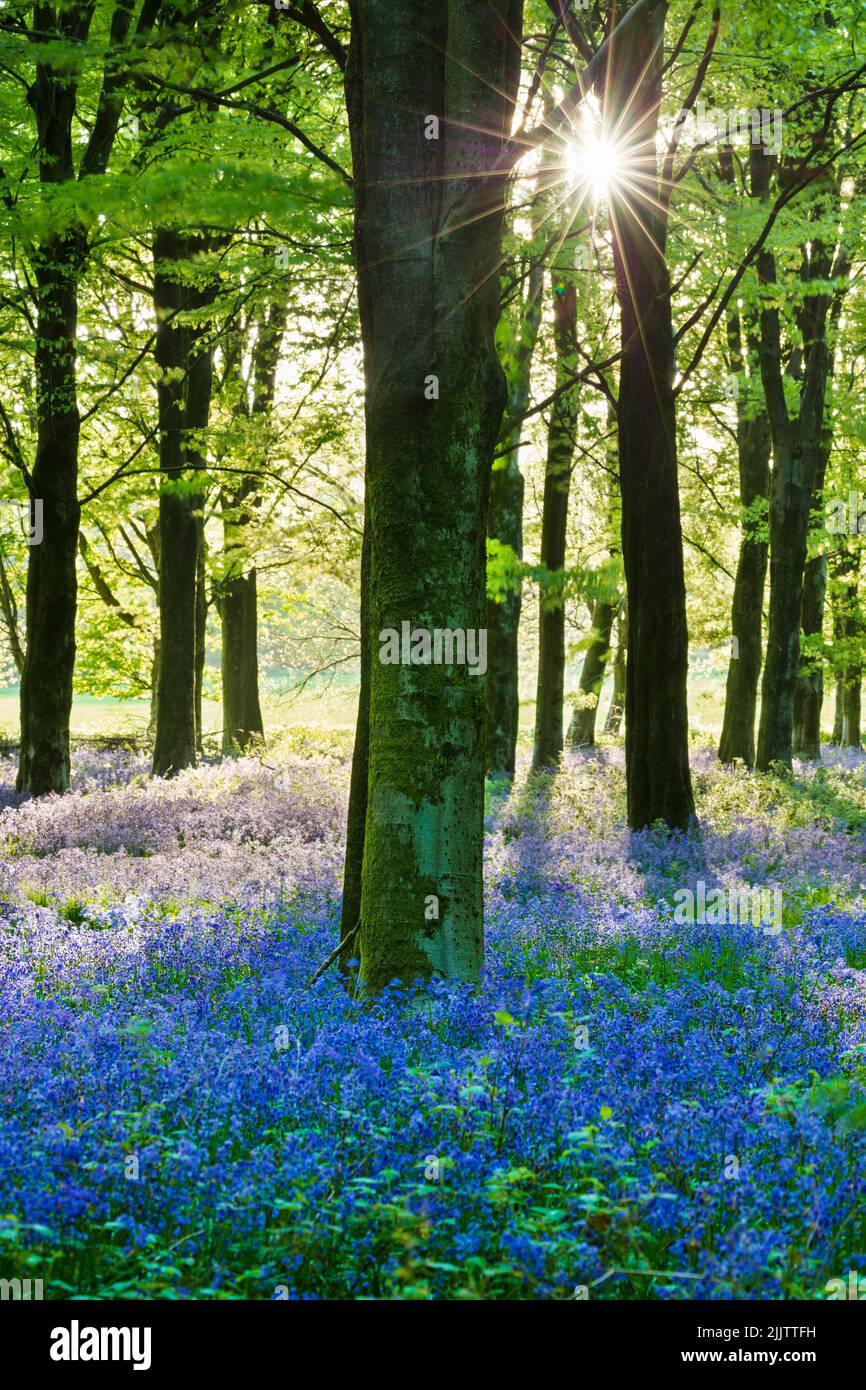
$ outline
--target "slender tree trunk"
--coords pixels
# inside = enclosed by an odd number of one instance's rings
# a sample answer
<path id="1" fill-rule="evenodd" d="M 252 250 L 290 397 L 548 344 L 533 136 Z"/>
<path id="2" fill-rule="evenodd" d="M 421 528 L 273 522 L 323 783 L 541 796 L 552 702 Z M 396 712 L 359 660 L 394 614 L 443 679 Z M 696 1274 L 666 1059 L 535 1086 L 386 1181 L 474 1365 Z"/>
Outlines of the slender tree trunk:
<path id="1" fill-rule="evenodd" d="M 579 686 L 581 701 L 574 707 L 568 733 L 568 745 L 575 748 L 594 746 L 597 714 L 600 695 L 605 676 L 610 647 L 610 639 L 617 603 L 599 599 L 593 604 L 591 642 L 585 656 Z"/>
<path id="2" fill-rule="evenodd" d="M 532 358 L 539 329 L 544 271 L 540 265 L 533 265 L 528 277 L 526 298 L 520 308 L 516 348 L 504 360 L 509 395 L 500 435 L 501 458 L 495 459 L 491 474 L 488 525 L 488 536 L 511 550 L 517 560 L 522 560 L 524 484 L 520 463 L 522 417 L 529 403 Z M 487 600 L 488 656 L 488 699 L 486 749 L 486 769 L 492 776 L 514 777 L 519 719 L 519 664 L 518 641 L 523 585 L 519 583 L 500 598 Z"/>
<path id="3" fill-rule="evenodd" d="M 687 695 L 688 639 L 678 478 L 671 289 L 665 254 L 667 217 L 645 193 L 633 207 L 627 194 L 611 198 L 615 264 L 622 333 L 622 352 L 618 409 L 623 554 L 629 609 L 629 637 L 626 698 L 626 774 L 629 825 L 637 829 L 662 820 L 671 828 L 686 828 L 695 816 L 689 768 Z M 662 93 L 663 41 L 666 6 L 660 5 L 622 39 L 613 54 L 606 82 L 606 118 L 612 127 L 624 115 L 635 162 L 642 166 L 642 184 L 656 168 L 656 138 Z"/>
<path id="4" fill-rule="evenodd" d="M 475 980 L 483 962 L 482 855 L 486 681 L 463 664 L 425 663 L 423 641 L 414 647 L 423 664 L 386 659 L 383 633 L 439 628 L 477 636 L 485 621 L 486 524 L 490 466 L 505 404 L 505 386 L 493 339 L 499 304 L 496 272 L 500 252 L 502 180 L 477 178 L 492 167 L 508 135 L 520 64 L 521 3 L 457 7 L 446 0 L 352 0 L 352 40 L 347 87 L 356 192 L 356 256 L 367 390 L 367 497 L 370 555 L 366 618 L 370 646 L 369 715 L 359 712 L 359 729 L 368 728 L 368 773 L 357 949 L 361 982 L 367 990 L 431 975 Z M 358 813 L 357 803 L 350 810 L 350 836 Z M 466 216 L 467 199 L 478 215 Z"/>
<path id="5" fill-rule="evenodd" d="M 834 720 L 832 738 L 832 743 L 837 746 L 842 744 L 844 721 L 844 693 L 842 672 L 836 670 L 834 688 L 835 693 L 834 704 Z"/>
<path id="6" fill-rule="evenodd" d="M 203 686 L 206 650 L 207 616 L 208 612 L 206 558 L 206 542 L 202 515 L 197 518 L 198 538 L 198 555 L 196 577 L 195 616 L 195 708 L 196 750 L 199 755 L 204 753 L 203 735 Z"/>
<path id="7" fill-rule="evenodd" d="M 176 232 L 160 230 L 154 236 L 154 300 L 157 316 L 155 356 L 161 375 L 157 385 L 159 421 L 159 449 L 162 480 L 159 503 L 160 563 L 159 593 L 160 659 L 153 775 L 167 776 L 196 763 L 196 598 L 200 529 L 196 514 L 202 502 L 184 472 L 187 459 L 185 439 L 188 356 L 188 332 L 174 318 L 185 306 L 186 298 L 175 267 L 190 254 L 189 246 Z"/>
<path id="8" fill-rule="evenodd" d="M 155 739 L 156 727 L 157 697 L 160 660 L 159 654 L 160 648 L 159 636 L 157 635 L 154 641 L 153 653 L 151 663 L 151 691 L 149 721 L 147 731 L 147 737 L 151 740 Z"/>
<path id="9" fill-rule="evenodd" d="M 361 558 L 360 653 L 360 686 L 351 772 L 340 930 L 340 968 L 345 974 L 349 972 L 351 961 L 358 959 L 358 932 L 360 921 L 369 762 L 371 653 L 372 649 L 369 608 L 370 596 L 370 556 L 371 526 L 366 514 Z"/>
<path id="10" fill-rule="evenodd" d="M 859 593 L 859 553 L 857 548 L 845 546 L 834 556 L 831 587 L 834 622 L 834 661 L 837 673 L 834 742 L 843 746 L 860 748 L 861 744 L 861 695 L 863 675 L 863 657 L 866 622 Z"/>
<path id="11" fill-rule="evenodd" d="M 223 511 L 225 579 L 221 587 L 223 728 L 223 753 L 242 752 L 264 741 L 264 728 L 258 684 L 258 622 L 257 571 L 250 561 L 248 533 L 253 516 L 251 501 L 256 486 L 253 478 L 245 478 L 233 498 L 224 493 Z M 276 388 L 276 375 L 280 349 L 287 322 L 287 307 L 285 298 L 274 300 L 265 310 L 260 321 L 253 351 L 253 398 L 251 416 L 262 423 L 265 440 L 262 465 L 267 463 L 269 429 Z"/>
<path id="12" fill-rule="evenodd" d="M 567 740 L 571 747 L 594 747 L 600 696 L 610 656 L 610 646 L 613 624 L 622 602 L 621 594 L 612 597 L 600 596 L 594 601 L 592 609 L 590 643 L 585 655 L 579 686 L 579 698 L 573 709 Z M 611 557 L 620 555 L 619 533 L 621 528 L 620 507 L 616 476 L 618 470 L 616 409 L 613 401 L 608 402 L 608 430 L 606 448 L 609 485 L 608 492 Z"/>
<path id="13" fill-rule="evenodd" d="M 792 752 L 803 758 L 818 762 L 821 757 L 821 720 L 824 697 L 824 665 L 823 642 L 824 615 L 828 578 L 827 554 L 823 551 L 808 559 L 805 567 L 801 616 L 802 646 L 794 698 L 794 714 L 792 736 Z M 823 517 L 825 479 L 832 448 L 833 433 L 832 414 L 828 397 L 833 378 L 833 349 L 828 351 L 824 407 L 811 506 L 811 511 Z M 835 333 L 841 311 L 842 295 L 838 291 L 833 298 L 827 319 L 831 333 Z M 837 272 L 847 273 L 847 261 L 843 253 Z"/>
<path id="14" fill-rule="evenodd" d="M 613 688 L 611 701 L 605 723 L 605 733 L 615 737 L 619 735 L 625 706 L 628 627 L 627 607 L 622 604 L 617 621 L 617 644 L 613 664 Z"/>
<path id="15" fill-rule="evenodd" d="M 820 643 L 823 630 L 824 609 L 827 583 L 827 563 L 825 554 L 818 554 L 807 561 L 804 574 L 801 616 L 801 648 L 799 669 L 794 694 L 794 712 L 792 734 L 792 753 L 806 760 L 819 761 L 821 757 L 820 731 L 824 695 L 823 658 L 821 651 L 805 653 L 802 648 L 803 637 Z"/>
<path id="16" fill-rule="evenodd" d="M 557 363 L 556 385 L 560 392 L 551 410 L 544 487 L 540 562 L 549 576 L 561 576 L 565 566 L 569 493 L 578 419 L 578 388 L 565 389 L 577 368 L 576 325 L 577 295 L 575 281 L 571 276 L 554 273 L 554 333 Z M 535 731 L 532 766 L 534 770 L 558 765 L 563 747 L 565 647 L 565 609 L 561 583 L 555 581 L 549 589 L 542 583 L 539 596 L 539 644 Z"/>
<path id="17" fill-rule="evenodd" d="M 765 535 L 766 520 L 760 506 L 768 499 L 771 444 L 769 423 L 762 399 L 756 403 L 749 388 L 752 380 L 742 377 L 744 337 L 739 313 L 728 318 L 728 340 L 732 367 L 738 370 L 737 434 L 742 533 L 731 611 L 732 652 L 728 670 L 723 724 L 718 753 L 721 762 L 728 764 L 740 759 L 748 768 L 755 765 L 755 724 L 762 655 L 762 626 L 769 543 Z M 754 332 L 748 331 L 744 340 L 752 349 L 758 349 Z M 750 356 L 756 361 L 756 350 Z"/>
<path id="18" fill-rule="evenodd" d="M 760 771 L 791 767 L 793 752 L 794 703 L 800 659 L 800 630 L 811 504 L 826 445 L 825 397 L 832 364 L 827 329 L 832 299 L 823 287 L 835 269 L 827 249 L 817 235 L 803 255 L 802 278 L 806 285 L 813 280 L 821 286 L 816 294 L 806 294 L 801 315 L 801 329 L 804 344 L 798 382 L 799 410 L 792 416 L 786 396 L 779 309 L 773 297 L 766 298 L 761 314 L 761 373 L 772 437 L 773 459 L 770 498 L 770 603 L 767 653 L 763 679 L 756 765 Z M 760 253 L 757 264 L 759 282 L 771 288 L 777 283 L 774 255 L 766 250 Z"/>
<path id="19" fill-rule="evenodd" d="M 861 700 L 863 669 L 861 663 L 846 668 L 843 690 L 842 725 L 841 745 L 859 749 L 861 745 Z"/>
<path id="20" fill-rule="evenodd" d="M 254 567 L 245 574 L 235 576 L 226 582 L 220 605 L 222 640 L 223 752 L 227 754 L 248 751 L 264 739 L 264 730 L 258 682 L 257 619 L 257 574 Z"/>

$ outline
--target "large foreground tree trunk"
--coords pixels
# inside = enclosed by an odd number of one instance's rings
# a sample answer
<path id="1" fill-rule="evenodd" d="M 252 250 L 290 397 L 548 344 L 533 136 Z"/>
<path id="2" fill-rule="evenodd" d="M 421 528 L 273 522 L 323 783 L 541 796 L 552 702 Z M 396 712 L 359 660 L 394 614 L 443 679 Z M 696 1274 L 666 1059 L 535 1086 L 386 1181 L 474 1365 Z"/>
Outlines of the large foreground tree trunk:
<path id="1" fill-rule="evenodd" d="M 688 644 L 677 456 L 671 287 L 665 256 L 666 213 L 657 207 L 656 137 L 662 92 L 663 44 L 666 5 L 658 5 L 615 45 L 606 81 L 605 116 L 612 126 L 623 115 L 645 193 L 632 205 L 628 194 L 613 194 L 611 211 L 622 339 L 618 416 L 623 553 L 629 611 L 626 705 L 626 770 L 629 825 L 637 829 L 661 820 L 672 828 L 686 828 L 695 814 L 688 760 L 687 668 Z"/>
<path id="2" fill-rule="evenodd" d="M 559 393 L 552 407 L 549 426 L 542 515 L 541 564 L 549 576 L 561 575 L 565 566 L 569 493 L 578 419 L 578 391 L 576 385 L 568 386 L 577 370 L 576 323 L 577 293 L 573 275 L 554 273 L 554 336 L 557 362 L 556 386 Z M 539 597 L 539 643 L 533 771 L 559 764 L 563 743 L 565 650 L 565 602 L 560 582 L 548 587 L 541 583 Z"/>
<path id="3" fill-rule="evenodd" d="M 521 0 L 460 7 L 443 0 L 352 0 L 352 45 L 347 84 L 356 195 L 356 255 L 367 389 L 367 500 L 370 554 L 365 616 L 369 643 L 369 716 L 359 715 L 359 729 L 370 731 L 357 948 L 361 982 L 367 990 L 431 975 L 475 981 L 483 961 L 482 852 L 486 680 L 458 661 L 417 664 L 403 647 L 395 663 L 386 638 L 389 632 L 440 629 L 478 641 L 485 621 L 486 520 L 490 466 L 505 404 L 505 383 L 495 349 L 502 182 L 477 176 L 491 169 L 507 137 L 520 66 Z M 358 786 L 348 828 L 358 825 Z M 424 641 L 419 639 L 414 653 L 424 663 Z M 478 216 L 464 213 L 468 198 Z"/>

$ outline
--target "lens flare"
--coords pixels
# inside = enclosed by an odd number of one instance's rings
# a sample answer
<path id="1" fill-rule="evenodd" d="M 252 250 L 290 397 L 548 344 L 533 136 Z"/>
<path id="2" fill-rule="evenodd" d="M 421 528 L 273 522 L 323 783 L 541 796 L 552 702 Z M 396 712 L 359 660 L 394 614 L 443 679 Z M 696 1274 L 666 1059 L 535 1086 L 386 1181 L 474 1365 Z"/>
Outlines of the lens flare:
<path id="1" fill-rule="evenodd" d="M 569 145 L 566 157 L 568 176 L 582 195 L 591 198 L 594 203 L 607 202 L 620 184 L 623 171 L 623 153 L 612 140 L 597 131 Z"/>

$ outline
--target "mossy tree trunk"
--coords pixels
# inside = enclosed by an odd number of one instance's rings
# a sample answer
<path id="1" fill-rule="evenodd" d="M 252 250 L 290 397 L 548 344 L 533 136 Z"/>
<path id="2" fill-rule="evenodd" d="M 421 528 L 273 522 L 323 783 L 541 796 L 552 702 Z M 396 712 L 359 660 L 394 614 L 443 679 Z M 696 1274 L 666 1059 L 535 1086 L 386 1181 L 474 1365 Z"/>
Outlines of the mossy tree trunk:
<path id="1" fill-rule="evenodd" d="M 478 978 L 483 956 L 482 853 L 486 680 L 464 665 L 384 663 L 378 635 L 389 628 L 482 630 L 485 620 L 486 525 L 490 467 L 505 405 L 505 383 L 495 348 L 503 181 L 477 177 L 492 168 L 507 139 L 520 68 L 521 0 L 469 6 L 438 0 L 351 0 L 352 32 L 347 88 L 356 190 L 356 258 L 366 377 L 368 576 L 364 615 L 369 647 L 369 712 L 359 714 L 359 730 L 368 729 L 367 788 L 356 787 L 348 830 L 357 825 L 359 796 L 366 793 L 357 946 L 362 987 L 375 991 L 395 978 Z"/>

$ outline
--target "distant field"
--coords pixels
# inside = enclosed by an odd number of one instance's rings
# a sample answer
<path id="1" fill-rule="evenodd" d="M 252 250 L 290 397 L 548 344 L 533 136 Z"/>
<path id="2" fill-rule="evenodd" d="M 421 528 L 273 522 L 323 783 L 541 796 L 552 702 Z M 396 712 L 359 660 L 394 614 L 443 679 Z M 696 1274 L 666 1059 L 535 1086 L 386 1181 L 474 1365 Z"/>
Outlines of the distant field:
<path id="1" fill-rule="evenodd" d="M 318 696 L 302 696 L 294 700 L 265 698 L 263 709 L 266 731 L 296 725 L 335 728 L 354 728 L 356 697 L 355 691 L 335 690 Z M 144 700 L 78 697 L 73 702 L 72 721 L 72 735 L 138 735 L 145 732 L 149 718 L 149 702 Z M 17 688 L 0 691 L 0 736 L 10 740 L 17 740 L 19 729 L 19 698 Z M 206 700 L 202 709 L 206 733 L 217 734 L 221 728 L 221 704 L 215 700 Z"/>
<path id="2" fill-rule="evenodd" d="M 335 686 L 318 694 L 304 694 L 296 698 L 264 696 L 263 707 L 266 733 L 270 735 L 285 727 L 316 727 L 352 730 L 355 722 L 357 687 L 348 685 Z M 79 697 L 73 703 L 72 735 L 140 735 L 147 729 L 150 705 L 146 700 Z M 715 737 L 721 728 L 725 690 L 725 672 L 721 669 L 708 669 L 704 663 L 700 670 L 693 671 L 689 683 L 690 726 L 694 734 Z M 0 692 L 0 737 L 15 741 L 19 728 L 19 699 L 17 688 L 8 688 Z M 520 742 L 531 741 L 534 722 L 533 679 L 521 681 Z M 217 734 L 221 728 L 221 706 L 218 700 L 206 699 L 203 712 L 206 733 Z M 829 688 L 823 707 L 823 726 L 826 733 L 833 728 L 833 690 Z M 603 688 L 600 701 L 601 721 L 605 718 L 610 703 L 612 682 L 608 678 Z M 570 694 L 577 688 L 580 668 L 578 664 L 569 674 L 567 689 Z"/>

